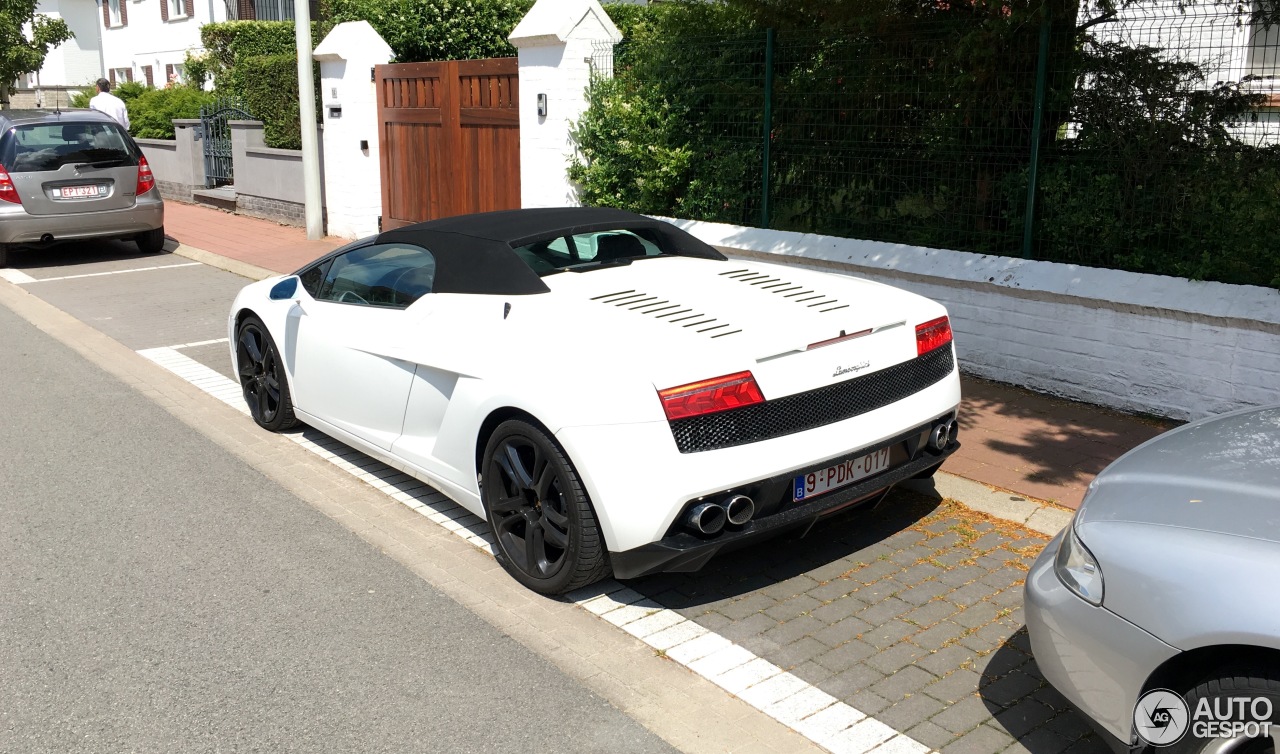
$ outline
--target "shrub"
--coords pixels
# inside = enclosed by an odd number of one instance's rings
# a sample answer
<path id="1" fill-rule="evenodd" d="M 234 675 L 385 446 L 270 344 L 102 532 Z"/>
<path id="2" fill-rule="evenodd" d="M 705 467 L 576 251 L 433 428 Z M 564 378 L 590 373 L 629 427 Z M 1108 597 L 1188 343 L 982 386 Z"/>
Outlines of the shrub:
<path id="1" fill-rule="evenodd" d="M 148 90 L 147 86 L 140 82 L 125 81 L 111 87 L 111 93 L 125 102 L 127 107 L 129 102 Z M 96 82 L 91 82 L 70 98 L 70 108 L 87 108 L 92 97 L 97 94 Z"/>
<path id="2" fill-rule="evenodd" d="M 297 69 L 297 59 L 295 55 L 269 55 L 245 58 L 239 63 L 247 70 L 253 71 L 253 75 L 245 77 L 241 94 L 241 103 L 257 119 L 264 123 L 264 137 L 266 145 L 273 148 L 296 149 L 301 148 L 301 139 Z M 314 70 L 317 81 L 315 89 L 317 96 L 316 112 L 320 113 L 319 92 L 319 65 Z"/>
<path id="3" fill-rule="evenodd" d="M 181 85 L 162 89 L 145 89 L 140 95 L 126 102 L 131 124 L 130 132 L 137 138 L 173 139 L 175 134 L 172 119 L 199 118 L 201 106 L 211 103 L 214 98 L 212 94 L 191 86 Z"/>
<path id="4" fill-rule="evenodd" d="M 516 51 L 507 41 L 507 37 L 532 6 L 531 0 L 382 0 L 325 0 L 324 17 L 334 24 L 349 21 L 367 20 L 395 52 L 395 62 L 420 62 L 457 59 L 477 59 L 514 56 Z"/>
<path id="5" fill-rule="evenodd" d="M 194 88 L 203 89 L 212 76 L 211 60 L 208 53 L 196 54 L 188 50 L 184 57 L 183 70 L 183 83 Z"/>
<path id="6" fill-rule="evenodd" d="M 287 21 L 232 21 L 205 25 L 201 29 L 202 41 L 208 51 L 202 62 L 213 79 L 217 95 L 235 100 L 264 124 L 266 144 L 272 148 L 300 148 L 301 134 L 299 119 L 295 23 Z M 327 22 L 312 22 L 313 41 L 317 43 L 332 25 Z M 317 123 L 320 118 L 319 65 L 316 65 Z"/>
<path id="7" fill-rule="evenodd" d="M 233 21 L 206 24 L 200 29 L 202 43 L 205 48 L 209 67 L 214 74 L 234 69 L 242 58 L 286 54 L 296 52 L 295 25 L 292 21 L 252 21 Z M 317 24 L 313 22 L 313 41 L 319 42 L 314 38 L 318 30 Z"/>
<path id="8" fill-rule="evenodd" d="M 770 228 L 1013 256 L 1022 254 L 1039 25 L 1001 16 L 976 17 L 967 12 L 926 19 L 885 18 L 859 26 L 778 31 L 774 55 L 769 174 Z M 1263 100 L 1244 82 L 1218 82 L 1202 64 L 1149 46 L 1101 42 L 1086 36 L 1056 60 L 1046 99 L 1032 253 L 1035 258 L 1158 274 L 1280 287 L 1280 258 L 1264 230 L 1280 221 L 1280 146 L 1254 147 L 1238 137 Z M 584 203 L 748 225 L 759 224 L 763 174 L 764 32 L 715 4 L 667 4 L 645 8 L 608 6 L 631 36 L 615 49 L 614 79 L 592 82 L 588 108 L 575 127 L 578 154 L 569 170 Z"/>

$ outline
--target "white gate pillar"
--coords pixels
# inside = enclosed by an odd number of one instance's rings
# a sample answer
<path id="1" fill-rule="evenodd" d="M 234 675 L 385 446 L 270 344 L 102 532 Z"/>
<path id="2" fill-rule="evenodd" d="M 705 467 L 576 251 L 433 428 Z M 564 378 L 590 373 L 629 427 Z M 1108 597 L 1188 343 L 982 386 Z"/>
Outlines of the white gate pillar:
<path id="1" fill-rule="evenodd" d="M 586 91 L 590 82 L 592 57 L 606 57 L 611 71 L 611 47 L 623 38 L 597 0 L 537 0 L 529 12 L 514 29 L 508 40 L 518 49 L 521 176 L 522 207 L 579 206 L 577 190 L 567 177 L 569 160 L 575 149 L 569 131 L 587 107 Z M 540 101 L 545 108 L 544 114 L 540 114 Z"/>
<path id="2" fill-rule="evenodd" d="M 327 228 L 330 235 L 351 238 L 359 238 L 377 233 L 382 207 L 379 137 L 380 125 L 377 121 L 377 98 L 371 73 L 373 66 L 390 62 L 394 52 L 366 20 L 338 24 L 316 48 L 313 55 L 321 67 L 321 99 L 323 110 L 324 193 L 326 198 Z"/>

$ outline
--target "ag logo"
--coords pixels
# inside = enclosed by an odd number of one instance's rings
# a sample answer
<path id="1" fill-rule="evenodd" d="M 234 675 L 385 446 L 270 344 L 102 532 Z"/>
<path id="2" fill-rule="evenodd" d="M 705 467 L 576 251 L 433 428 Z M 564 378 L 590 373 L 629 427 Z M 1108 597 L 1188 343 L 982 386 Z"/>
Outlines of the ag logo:
<path id="1" fill-rule="evenodd" d="M 1166 689 L 1156 689 L 1146 693 L 1140 698 L 1135 706 L 1133 717 L 1136 732 L 1142 741 L 1155 746 L 1166 746 L 1178 742 L 1185 734 L 1189 726 L 1189 710 L 1186 703 L 1180 695 Z"/>

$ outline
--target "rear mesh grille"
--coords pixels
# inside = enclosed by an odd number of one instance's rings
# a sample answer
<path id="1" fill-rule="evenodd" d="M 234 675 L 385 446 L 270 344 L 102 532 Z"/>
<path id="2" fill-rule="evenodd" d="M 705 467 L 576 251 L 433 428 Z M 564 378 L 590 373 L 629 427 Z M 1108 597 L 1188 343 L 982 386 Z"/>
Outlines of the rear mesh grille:
<path id="1" fill-rule="evenodd" d="M 670 425 L 678 448 L 684 454 L 742 445 L 804 431 L 834 423 L 890 405 L 939 382 L 954 370 L 952 347 L 946 346 L 912 360 L 836 384 L 742 408 L 672 421 Z"/>

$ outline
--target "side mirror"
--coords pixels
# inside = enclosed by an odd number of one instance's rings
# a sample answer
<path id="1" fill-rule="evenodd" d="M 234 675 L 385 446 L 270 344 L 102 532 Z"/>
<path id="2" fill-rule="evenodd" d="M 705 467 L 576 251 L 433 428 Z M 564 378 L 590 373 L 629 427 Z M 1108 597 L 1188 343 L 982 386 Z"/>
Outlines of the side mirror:
<path id="1" fill-rule="evenodd" d="M 297 276 L 291 276 L 275 284 L 270 291 L 269 296 L 270 300 L 285 300 L 293 298 L 297 291 L 299 280 Z"/>

